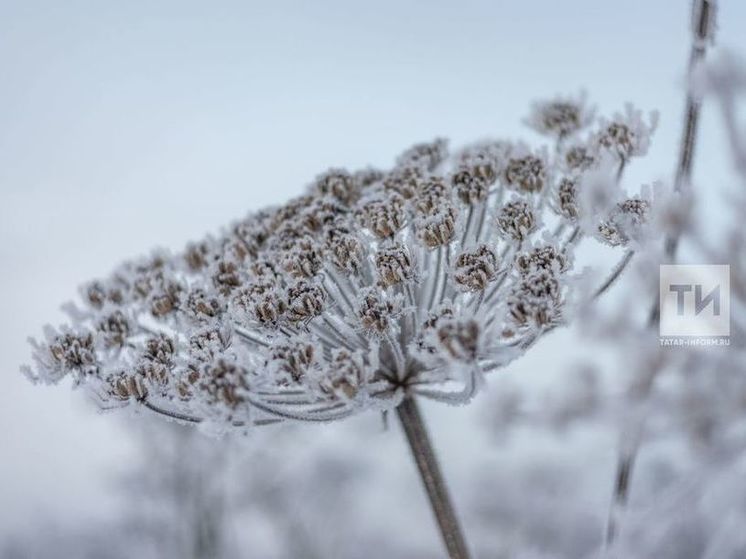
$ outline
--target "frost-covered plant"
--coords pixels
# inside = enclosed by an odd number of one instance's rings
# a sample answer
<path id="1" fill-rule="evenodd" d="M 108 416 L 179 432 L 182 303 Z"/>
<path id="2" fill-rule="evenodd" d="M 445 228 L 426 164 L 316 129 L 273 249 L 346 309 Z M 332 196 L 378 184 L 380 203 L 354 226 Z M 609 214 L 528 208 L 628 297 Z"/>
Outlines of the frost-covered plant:
<path id="1" fill-rule="evenodd" d="M 318 422 L 337 420 L 366 409 L 396 410 L 410 442 L 452 558 L 468 555 L 414 398 L 420 396 L 453 404 L 469 403 L 482 383 L 484 375 L 508 364 L 572 316 L 573 286 L 573 253 L 578 240 L 585 235 L 612 246 L 634 245 L 644 232 L 651 201 L 626 194 L 619 187 L 620 174 L 631 158 L 644 155 L 655 123 L 629 107 L 581 137 L 594 115 L 583 99 L 561 97 L 536 104 L 527 122 L 555 141 L 553 150 L 510 141 L 485 141 L 449 154 L 445 139 L 416 145 L 401 154 L 391 169 L 330 169 L 316 178 L 305 193 L 283 205 L 255 212 L 174 255 L 162 250 L 121 265 L 109 276 L 82 287 L 82 305 L 69 305 L 70 325 L 46 329 L 44 341 L 33 341 L 35 367 L 25 370 L 34 382 L 55 383 L 68 376 L 88 389 L 103 408 L 135 406 L 184 422 L 203 422 L 214 431 L 287 420 Z M 597 290 L 606 290 L 620 270 Z"/>

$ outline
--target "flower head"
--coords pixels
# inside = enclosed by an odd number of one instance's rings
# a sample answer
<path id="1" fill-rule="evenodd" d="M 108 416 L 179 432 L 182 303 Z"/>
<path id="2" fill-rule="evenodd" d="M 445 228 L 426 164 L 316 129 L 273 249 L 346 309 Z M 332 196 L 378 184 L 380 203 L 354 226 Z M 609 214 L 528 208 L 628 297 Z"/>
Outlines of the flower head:
<path id="1" fill-rule="evenodd" d="M 593 136 L 594 143 L 600 148 L 624 161 L 636 156 L 644 156 L 647 152 L 652 134 L 657 126 L 658 114 L 654 112 L 650 114 L 646 123 L 641 111 L 634 109 L 629 103 L 625 108 L 624 113 L 618 113 L 610 120 L 602 119 L 600 128 Z"/>
<path id="2" fill-rule="evenodd" d="M 452 402 L 468 401 L 480 385 L 483 374 L 509 363 L 564 320 L 579 219 L 588 213 L 582 200 L 595 191 L 584 185 L 603 160 L 594 149 L 610 149 L 624 158 L 645 152 L 648 129 L 634 111 L 625 116 L 604 122 L 595 142 L 550 150 L 502 140 L 477 143 L 449 156 L 444 139 L 416 145 L 399 156 L 391 169 L 351 171 L 334 168 L 317 176 L 305 193 L 281 206 L 252 213 L 213 236 L 188 244 L 181 253 L 154 252 L 151 256 L 122 264 L 109 277 L 87 284 L 82 291 L 82 307 L 70 309 L 72 325 L 45 331 L 44 341 L 33 341 L 35 368 L 25 370 L 34 381 L 56 382 L 67 376 L 90 388 L 104 406 L 137 405 L 182 421 L 210 421 L 229 427 L 284 420 L 329 421 L 364 409 L 394 407 L 410 393 Z M 592 114 L 583 103 L 559 101 L 535 105 L 531 125 L 559 140 L 580 131 Z M 608 194 L 616 204 L 594 233 L 607 244 L 623 244 L 647 215 L 647 201 Z"/>
<path id="3" fill-rule="evenodd" d="M 567 97 L 559 96 L 550 100 L 538 101 L 533 104 L 531 112 L 525 122 L 539 133 L 559 139 L 563 139 L 576 133 L 585 128 L 593 121 L 594 109 L 588 106 L 585 93 L 574 97 Z"/>

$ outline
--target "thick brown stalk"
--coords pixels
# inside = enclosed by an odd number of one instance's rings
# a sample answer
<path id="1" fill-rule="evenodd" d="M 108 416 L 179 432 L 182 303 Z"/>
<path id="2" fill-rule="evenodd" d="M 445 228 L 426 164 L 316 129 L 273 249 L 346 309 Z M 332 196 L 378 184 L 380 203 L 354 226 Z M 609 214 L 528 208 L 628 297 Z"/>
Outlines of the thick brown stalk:
<path id="1" fill-rule="evenodd" d="M 431 506 L 439 527 L 443 541 L 448 552 L 450 559 L 468 559 L 469 555 L 464 538 L 445 483 L 424 423 L 417 404 L 413 397 L 406 397 L 397 408 L 397 412 L 430 502 Z"/>

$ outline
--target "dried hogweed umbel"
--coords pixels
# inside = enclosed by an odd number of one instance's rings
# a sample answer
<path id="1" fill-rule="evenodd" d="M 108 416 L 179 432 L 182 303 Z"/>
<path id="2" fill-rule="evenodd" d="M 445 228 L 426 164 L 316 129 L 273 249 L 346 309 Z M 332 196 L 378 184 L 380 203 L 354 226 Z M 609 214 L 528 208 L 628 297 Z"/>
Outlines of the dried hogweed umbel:
<path id="1" fill-rule="evenodd" d="M 632 109 L 601 122 L 599 129 L 581 138 L 594 116 L 581 96 L 537 103 L 527 123 L 556 142 L 552 149 L 502 141 L 482 142 L 449 156 L 445 140 L 415 145 L 397 158 L 393 169 L 351 172 L 333 168 L 315 179 L 307 193 L 278 208 L 257 212 L 174 255 L 161 252 L 120 266 L 111 276 L 82 288 L 84 307 L 72 309 L 72 325 L 46 330 L 46 342 L 34 342 L 36 367 L 27 371 L 34 381 L 55 382 L 68 375 L 91 389 L 105 407 L 133 403 L 178 419 L 236 426 L 281 420 L 328 421 L 372 407 L 391 408 L 413 393 L 457 404 L 471 399 L 483 374 L 506 365 L 564 319 L 573 250 L 585 233 L 613 246 L 629 243 L 648 214 L 648 201 L 612 193 L 615 204 L 608 215 L 583 216 L 583 176 L 607 167 L 622 168 L 631 157 L 644 154 L 652 128 Z"/>

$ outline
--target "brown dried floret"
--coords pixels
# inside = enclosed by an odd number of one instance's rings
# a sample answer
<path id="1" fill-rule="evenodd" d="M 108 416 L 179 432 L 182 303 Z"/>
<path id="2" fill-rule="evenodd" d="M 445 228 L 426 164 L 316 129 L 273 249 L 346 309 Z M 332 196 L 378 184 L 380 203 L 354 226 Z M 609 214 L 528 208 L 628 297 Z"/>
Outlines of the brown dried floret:
<path id="1" fill-rule="evenodd" d="M 138 372 L 149 382 L 154 385 L 161 386 L 166 386 L 170 380 L 170 375 L 175 365 L 175 345 L 173 340 L 164 334 L 160 334 L 147 340 L 145 346 L 145 351 L 141 359 L 136 368 Z"/>
<path id="2" fill-rule="evenodd" d="M 119 305 L 123 303 L 124 296 L 121 288 L 108 285 L 98 281 L 94 281 L 87 285 L 84 290 L 84 297 L 86 302 L 92 307 L 100 310 L 107 302 Z"/>
<path id="3" fill-rule="evenodd" d="M 427 248 L 431 249 L 448 244 L 455 237 L 457 213 L 455 207 L 448 205 L 441 208 L 438 212 L 426 217 L 422 217 L 416 222 L 417 235 L 419 239 Z"/>
<path id="4" fill-rule="evenodd" d="M 413 279 L 415 274 L 415 270 L 412 259 L 406 246 L 400 243 L 396 243 L 382 247 L 376 254 L 375 263 L 378 274 L 378 282 L 383 287 L 389 287 Z"/>
<path id="5" fill-rule="evenodd" d="M 421 183 L 414 199 L 414 206 L 416 211 L 420 214 L 426 216 L 433 215 L 441 211 L 444 206 L 450 202 L 450 188 L 446 183 L 444 178 L 439 176 L 432 176 Z"/>
<path id="6" fill-rule="evenodd" d="M 612 121 L 598 134 L 597 139 L 598 144 L 611 151 L 615 152 L 620 158 L 625 159 L 629 158 L 636 150 L 638 141 L 635 132 L 628 126 L 625 123 Z"/>
<path id="7" fill-rule="evenodd" d="M 357 273 L 361 265 L 363 254 L 363 248 L 359 239 L 347 227 L 335 227 L 327 230 L 324 236 L 324 251 L 328 256 L 333 264 L 340 270 L 347 273 Z"/>
<path id="8" fill-rule="evenodd" d="M 346 350 L 335 350 L 332 355 L 332 358 L 325 371 L 325 375 L 321 381 L 319 387 L 323 393 L 332 398 L 343 398 L 352 399 L 357 395 L 361 386 L 365 381 L 365 368 L 363 358 L 358 354 L 353 354 Z"/>
<path id="9" fill-rule="evenodd" d="M 453 358 L 461 361 L 472 362 L 477 359 L 480 339 L 481 329 L 477 321 L 473 319 L 452 319 L 443 322 L 437 329 L 436 333 L 439 345 Z"/>
<path id="10" fill-rule="evenodd" d="M 246 379 L 246 370 L 236 364 L 220 358 L 215 362 L 203 366 L 200 378 L 199 388 L 205 396 L 208 403 L 213 404 L 222 404 L 231 409 L 237 409 L 245 400 L 244 392 L 249 388 Z"/>
<path id="11" fill-rule="evenodd" d="M 371 288 L 365 291 L 360 300 L 358 311 L 359 318 L 364 329 L 381 335 L 390 329 L 392 320 L 397 310 L 396 306 L 392 301 L 385 299 L 375 290 Z"/>
<path id="12" fill-rule="evenodd" d="M 141 374 L 137 373 L 131 374 L 123 371 L 108 379 L 108 389 L 107 391 L 109 396 L 122 401 L 127 401 L 131 399 L 139 401 L 143 401 L 148 397 L 148 392 L 145 380 Z"/>
<path id="13" fill-rule="evenodd" d="M 356 200 L 358 192 L 354 178 L 346 169 L 330 169 L 317 177 L 314 185 L 315 190 L 321 194 L 331 196 L 343 204 L 349 206 Z"/>
<path id="14" fill-rule="evenodd" d="M 406 219 L 406 214 L 404 206 L 404 200 L 397 194 L 392 193 L 384 198 L 371 200 L 365 203 L 357 210 L 356 214 L 362 226 L 367 228 L 374 235 L 379 238 L 388 238 L 393 236 L 404 226 Z"/>
<path id="15" fill-rule="evenodd" d="M 218 264 L 212 278 L 213 283 L 218 290 L 224 295 L 228 295 L 234 290 L 242 285 L 241 277 L 239 271 L 238 266 L 235 262 L 228 260 L 221 260 Z"/>
<path id="16" fill-rule="evenodd" d="M 415 144 L 400 155 L 397 159 L 397 166 L 401 167 L 410 166 L 416 166 L 421 167 L 428 171 L 433 171 L 439 164 L 445 160 L 448 154 L 447 149 L 447 140 L 441 138 L 437 138 L 431 142 Z"/>
<path id="17" fill-rule="evenodd" d="M 323 266 L 323 257 L 322 248 L 317 241 L 309 237 L 304 237 L 298 240 L 293 247 L 282 252 L 280 256 L 283 268 L 287 273 L 296 278 L 309 278 L 313 277 L 320 271 Z"/>
<path id="18" fill-rule="evenodd" d="M 97 330 L 101 333 L 105 346 L 109 348 L 122 347 L 126 342 L 131 330 L 130 322 L 123 312 L 116 310 L 103 317 L 98 323 Z"/>
<path id="19" fill-rule="evenodd" d="M 612 246 L 626 245 L 645 222 L 650 208 L 650 203 L 646 200 L 638 198 L 631 198 L 618 203 L 607 219 L 599 225 L 598 229 L 600 237 L 608 244 Z"/>
<path id="20" fill-rule="evenodd" d="M 205 320 L 213 318 L 219 315 L 222 311 L 222 306 L 218 298 L 211 296 L 203 289 L 199 288 L 195 288 L 188 293 L 186 301 L 186 307 L 195 318 Z"/>
<path id="21" fill-rule="evenodd" d="M 227 350 L 231 345 L 232 340 L 229 330 L 215 326 L 210 326 L 197 331 L 190 336 L 189 341 L 189 352 L 192 357 L 199 361 L 210 361 Z"/>
<path id="22" fill-rule="evenodd" d="M 544 270 L 554 274 L 560 274 L 566 271 L 568 266 L 568 262 L 565 252 L 552 245 L 545 245 L 535 248 L 530 251 L 519 254 L 516 258 L 516 266 L 521 275 L 525 276 L 531 273 Z"/>
<path id="23" fill-rule="evenodd" d="M 536 219 L 533 211 L 531 207 L 526 201 L 517 199 L 505 204 L 499 211 L 497 217 L 497 221 L 498 231 L 503 237 L 519 241 L 523 240 L 536 229 L 537 225 Z"/>
<path id="24" fill-rule="evenodd" d="M 585 119 L 583 112 L 583 107 L 577 103 L 559 100 L 543 104 L 539 109 L 539 113 L 536 117 L 541 121 L 536 123 L 538 128 L 554 134 L 559 137 L 564 137 L 574 133 L 583 127 Z"/>
<path id="25" fill-rule="evenodd" d="M 98 362 L 96 356 L 93 337 L 90 333 L 77 335 L 70 333 L 65 333 L 56 337 L 54 341 L 49 347 L 49 352 L 52 358 L 67 372 L 71 371 L 86 374 L 90 374 L 98 371 Z"/>
<path id="26" fill-rule="evenodd" d="M 458 255 L 454 267 L 454 280 L 463 290 L 474 292 L 484 290 L 490 282 L 494 280 L 497 272 L 497 257 L 494 251 L 486 245 L 482 244 L 473 249 L 464 251 Z"/>
<path id="27" fill-rule="evenodd" d="M 581 145 L 570 146 L 565 152 L 564 157 L 565 164 L 568 170 L 573 171 L 584 171 L 589 169 L 596 163 L 596 158 L 592 150 L 587 146 Z"/>
<path id="28" fill-rule="evenodd" d="M 288 228 L 297 228 L 298 222 L 300 217 L 303 213 L 313 202 L 315 197 L 311 195 L 303 195 L 292 199 L 274 210 L 271 220 L 271 229 L 276 236 L 279 231 Z"/>
<path id="29" fill-rule="evenodd" d="M 468 205 L 473 205 L 485 200 L 489 193 L 489 185 L 486 179 L 473 172 L 472 168 L 466 167 L 461 167 L 452 175 L 451 180 L 452 185 L 456 192 L 459 199 L 464 203 Z"/>
<path id="30" fill-rule="evenodd" d="M 306 322 L 321 314 L 324 310 L 326 298 L 326 293 L 321 287 L 312 283 L 305 281 L 299 281 L 287 289 L 286 303 L 288 319 L 294 322 Z"/>
<path id="31" fill-rule="evenodd" d="M 385 173 L 378 169 L 369 167 L 356 171 L 353 175 L 353 180 L 356 187 L 359 191 L 382 181 L 385 177 Z"/>
<path id="32" fill-rule="evenodd" d="M 299 339 L 284 341 L 273 345 L 270 349 L 264 367 L 274 372 L 280 385 L 285 386 L 291 382 L 300 383 L 314 365 L 316 361 L 316 351 L 313 344 L 306 340 Z"/>
<path id="33" fill-rule="evenodd" d="M 409 200 L 416 196 L 421 184 L 425 179 L 425 173 L 421 168 L 414 166 L 408 166 L 406 167 L 396 168 L 384 177 L 383 182 L 384 188 L 389 191 L 394 192 L 403 198 Z"/>
<path id="34" fill-rule="evenodd" d="M 544 187 L 547 177 L 546 167 L 544 162 L 541 158 L 531 155 L 527 155 L 519 158 L 510 158 L 504 172 L 504 177 L 507 185 L 513 189 L 528 193 L 533 193 L 541 191 Z"/>
<path id="35" fill-rule="evenodd" d="M 163 281 L 160 286 L 152 291 L 150 297 L 150 309 L 152 316 L 160 318 L 169 315 L 180 308 L 182 287 L 177 283 L 169 281 Z"/>
<path id="36" fill-rule="evenodd" d="M 317 199 L 302 213 L 302 222 L 304 227 L 315 234 L 339 221 L 348 214 L 349 208 L 329 196 L 323 198 Z"/>
<path id="37" fill-rule="evenodd" d="M 579 217 L 579 205 L 577 193 L 577 180 L 569 177 L 564 177 L 559 182 L 557 194 L 557 205 L 558 213 L 572 222 Z"/>
<path id="38" fill-rule="evenodd" d="M 210 251 L 208 243 L 203 241 L 199 243 L 189 243 L 186 248 L 183 257 L 189 271 L 196 273 L 202 270 L 208 265 L 210 258 Z"/>
<path id="39" fill-rule="evenodd" d="M 550 325 L 559 315 L 561 299 L 560 285 L 555 275 L 550 272 L 543 270 L 528 275 L 521 278 L 511 291 L 507 301 L 509 315 L 518 326 L 535 325 L 541 327 Z"/>

